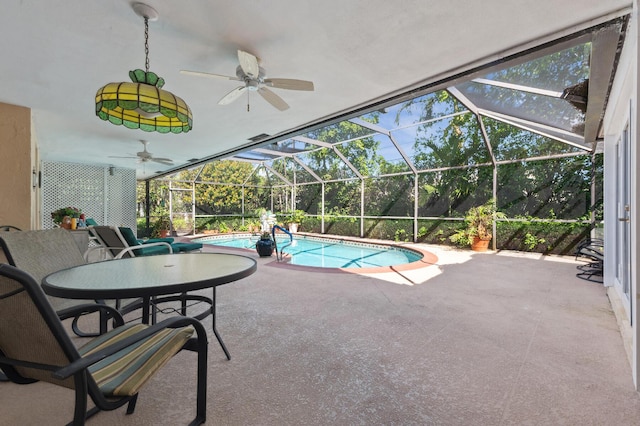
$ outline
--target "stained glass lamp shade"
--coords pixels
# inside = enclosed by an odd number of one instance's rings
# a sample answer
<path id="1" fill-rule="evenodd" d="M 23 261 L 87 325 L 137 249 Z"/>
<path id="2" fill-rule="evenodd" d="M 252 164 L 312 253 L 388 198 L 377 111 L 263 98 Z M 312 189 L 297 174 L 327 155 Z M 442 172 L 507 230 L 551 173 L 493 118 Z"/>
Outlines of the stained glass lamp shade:
<path id="1" fill-rule="evenodd" d="M 128 72 L 132 82 L 108 83 L 97 91 L 95 100 L 96 104 L 96 115 L 103 120 L 132 129 L 139 129 L 149 132 L 156 131 L 160 133 L 185 133 L 191 130 L 193 126 L 193 117 L 190 109 L 183 99 L 163 89 L 164 79 L 149 71 L 148 20 L 157 20 L 158 14 L 154 9 L 144 3 L 132 3 L 135 13 L 144 18 L 145 28 L 145 70 L 138 69 Z"/>
<path id="2" fill-rule="evenodd" d="M 152 72 L 148 72 L 138 69 L 129 73 L 132 82 L 109 83 L 99 89 L 96 95 L 96 115 L 103 120 L 132 129 L 139 129 L 150 132 L 155 131 L 162 133 L 177 133 L 188 132 L 193 126 L 192 112 L 184 100 L 168 91 L 163 90 L 164 80 Z"/>

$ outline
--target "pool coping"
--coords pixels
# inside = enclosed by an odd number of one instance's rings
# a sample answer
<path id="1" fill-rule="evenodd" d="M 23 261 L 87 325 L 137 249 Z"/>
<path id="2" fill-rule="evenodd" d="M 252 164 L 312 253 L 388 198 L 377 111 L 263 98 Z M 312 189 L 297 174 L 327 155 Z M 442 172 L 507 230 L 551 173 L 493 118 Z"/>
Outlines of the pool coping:
<path id="1" fill-rule="evenodd" d="M 369 274 L 412 271 L 428 267 L 436 264 L 439 258 L 433 253 L 411 243 L 401 243 L 384 240 L 371 239 L 302 232 L 298 232 L 295 234 L 307 237 L 315 237 L 323 239 L 383 246 L 402 249 L 412 251 L 422 255 L 422 258 L 414 262 L 396 265 L 362 268 L 333 268 L 297 265 L 289 263 L 289 259 L 286 258 L 281 261 L 273 260 L 265 264 L 268 266 L 308 272 L 341 273 L 348 273 Z M 248 233 L 245 232 L 241 233 L 219 234 L 214 235 L 208 234 L 200 234 L 189 237 L 190 239 L 219 236 L 222 238 L 226 235 L 244 235 Z M 226 249 L 245 252 L 254 250 L 250 249 L 230 247 L 223 247 Z"/>

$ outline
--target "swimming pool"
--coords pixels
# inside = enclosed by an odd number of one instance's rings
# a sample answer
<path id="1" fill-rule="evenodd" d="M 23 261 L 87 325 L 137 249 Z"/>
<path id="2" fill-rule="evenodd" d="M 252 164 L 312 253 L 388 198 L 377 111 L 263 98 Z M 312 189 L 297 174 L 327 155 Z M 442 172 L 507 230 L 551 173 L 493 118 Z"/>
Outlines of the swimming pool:
<path id="1" fill-rule="evenodd" d="M 374 244 L 350 242 L 343 240 L 295 235 L 292 244 L 287 246 L 290 241 L 288 236 L 277 236 L 276 240 L 279 248 L 283 247 L 283 253 L 289 258 L 289 263 L 295 265 L 328 268 L 366 268 L 399 265 L 414 262 L 422 259 L 423 255 L 414 251 L 402 248 Z M 255 245 L 259 238 L 258 235 L 243 234 L 228 236 L 204 237 L 193 240 L 201 243 L 219 246 L 255 250 Z"/>

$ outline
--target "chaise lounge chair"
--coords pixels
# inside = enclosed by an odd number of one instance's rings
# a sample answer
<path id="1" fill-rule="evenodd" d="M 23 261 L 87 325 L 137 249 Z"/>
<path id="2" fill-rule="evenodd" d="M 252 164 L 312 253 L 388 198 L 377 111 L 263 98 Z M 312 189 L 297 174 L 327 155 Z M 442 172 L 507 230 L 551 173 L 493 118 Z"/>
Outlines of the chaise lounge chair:
<path id="1" fill-rule="evenodd" d="M 157 239 L 146 242 L 141 241 L 136 238 L 131 229 L 123 227 L 107 226 L 92 226 L 88 229 L 94 234 L 101 245 L 101 249 L 106 249 L 114 259 L 162 254 L 167 254 L 200 250 L 203 244 L 195 243 L 174 243 L 172 238 L 166 239 Z"/>

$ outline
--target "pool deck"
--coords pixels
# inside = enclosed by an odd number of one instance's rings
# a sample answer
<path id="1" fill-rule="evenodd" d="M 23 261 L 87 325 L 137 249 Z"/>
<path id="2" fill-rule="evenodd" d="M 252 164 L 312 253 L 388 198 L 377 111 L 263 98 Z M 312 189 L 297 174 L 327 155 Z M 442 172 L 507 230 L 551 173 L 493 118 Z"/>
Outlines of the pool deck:
<path id="1" fill-rule="evenodd" d="M 347 271 L 299 270 L 276 264 L 275 258 L 259 258 L 256 252 L 242 251 L 258 261 L 258 271 L 250 277 L 218 288 L 217 326 L 233 358 L 228 362 L 209 329 L 211 318 L 204 319 L 209 335 L 208 422 L 213 425 L 631 425 L 640 424 L 640 394 L 635 391 L 623 342 L 604 286 L 575 277 L 577 262 L 572 258 L 513 252 L 477 253 L 438 246 L 418 245 L 436 256 L 436 262 L 413 270 L 370 273 Z M 195 410 L 195 355 L 186 352 L 175 357 L 141 392 L 135 414 L 127 416 L 124 409 L 97 414 L 87 425 L 164 425 L 187 424 Z M 63 424 L 72 417 L 73 392 L 45 384 L 19 385 L 0 382 L 0 424 Z M 239 251 L 207 246 L 204 251 L 240 253 Z"/>

